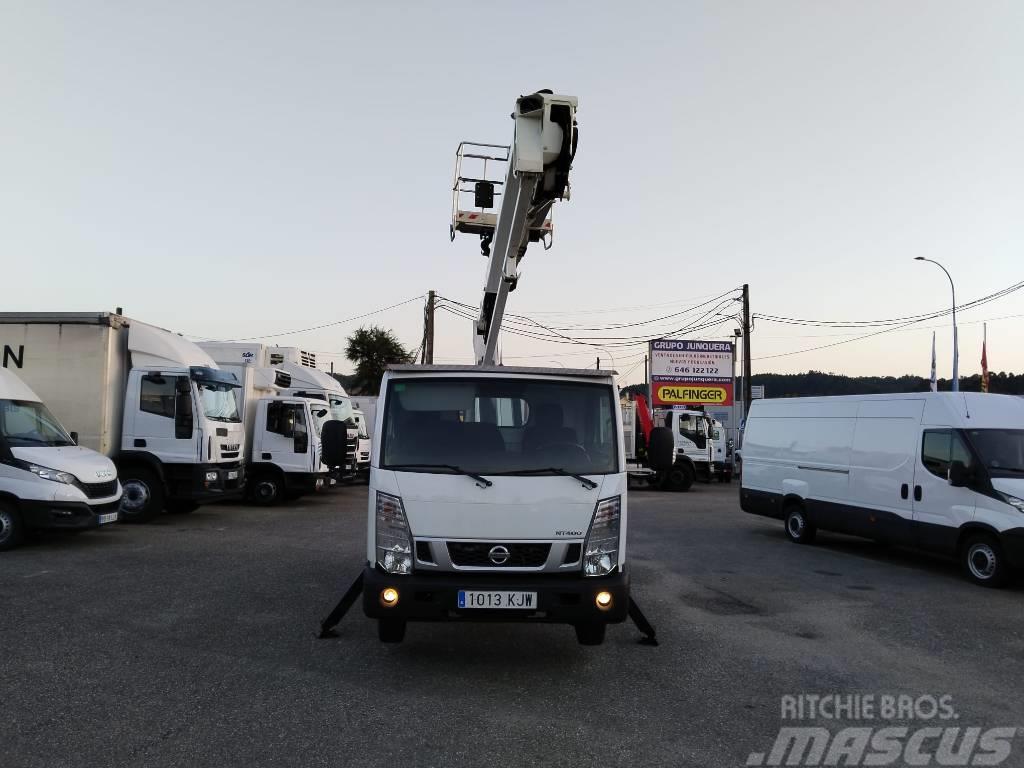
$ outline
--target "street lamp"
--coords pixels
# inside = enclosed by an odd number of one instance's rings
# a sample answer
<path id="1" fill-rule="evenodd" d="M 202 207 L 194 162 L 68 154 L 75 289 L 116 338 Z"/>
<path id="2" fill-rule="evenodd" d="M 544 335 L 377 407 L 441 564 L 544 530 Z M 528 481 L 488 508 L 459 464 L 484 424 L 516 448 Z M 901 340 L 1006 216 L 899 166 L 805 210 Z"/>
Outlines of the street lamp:
<path id="1" fill-rule="evenodd" d="M 952 391 L 959 391 L 958 358 L 958 342 L 956 318 L 956 311 L 955 288 L 951 275 L 943 265 L 936 261 L 918 256 L 914 260 L 932 263 L 939 267 L 946 275 L 951 285 L 952 295 L 953 349 L 953 363 L 952 386 Z"/>

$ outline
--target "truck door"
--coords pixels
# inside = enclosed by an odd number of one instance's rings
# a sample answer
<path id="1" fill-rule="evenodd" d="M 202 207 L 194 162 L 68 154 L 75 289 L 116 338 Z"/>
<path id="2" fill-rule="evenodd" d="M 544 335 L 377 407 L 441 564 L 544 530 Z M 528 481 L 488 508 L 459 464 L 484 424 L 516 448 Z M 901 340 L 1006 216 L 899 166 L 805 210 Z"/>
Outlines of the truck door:
<path id="1" fill-rule="evenodd" d="M 162 462 L 172 464 L 195 464 L 199 459 L 199 450 L 191 382 L 188 376 L 154 373 L 143 373 L 136 380 L 138 388 L 138 406 L 131 435 L 126 435 L 121 449 L 147 451 L 158 457 Z"/>
<path id="2" fill-rule="evenodd" d="M 974 518 L 976 492 L 967 487 L 952 487 L 947 480 L 951 461 L 961 461 L 970 469 L 975 461 L 967 444 L 957 430 L 947 428 L 925 429 L 919 446 L 912 488 L 914 535 L 916 545 L 924 549 L 949 554 L 954 554 L 960 525 Z"/>
<path id="3" fill-rule="evenodd" d="M 307 414 L 307 406 L 302 403 L 267 401 L 265 405 L 265 418 L 262 422 L 264 429 L 259 454 L 254 453 L 253 460 L 271 462 L 287 473 L 307 473 L 311 471 L 311 444 Z"/>
<path id="4" fill-rule="evenodd" d="M 702 417 L 698 417 L 693 414 L 675 413 L 677 427 L 675 431 L 676 437 L 677 453 L 684 454 L 699 465 L 709 462 L 709 449 L 706 426 Z"/>

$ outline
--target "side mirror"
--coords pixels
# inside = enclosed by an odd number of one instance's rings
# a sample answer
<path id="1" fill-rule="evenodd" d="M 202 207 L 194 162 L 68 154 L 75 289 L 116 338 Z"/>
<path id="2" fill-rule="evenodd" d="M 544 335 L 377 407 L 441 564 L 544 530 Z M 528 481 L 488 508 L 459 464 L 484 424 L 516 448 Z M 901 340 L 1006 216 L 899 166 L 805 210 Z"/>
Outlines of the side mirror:
<path id="1" fill-rule="evenodd" d="M 332 420 L 324 423 L 321 434 L 321 442 L 322 462 L 329 467 L 344 466 L 346 457 L 348 433 L 346 423 L 336 420 Z"/>
<path id="2" fill-rule="evenodd" d="M 955 460 L 949 465 L 948 476 L 948 481 L 951 487 L 964 487 L 968 486 L 972 478 L 972 473 L 962 461 Z"/>
<path id="3" fill-rule="evenodd" d="M 675 444 L 672 429 L 665 427 L 656 427 L 651 430 L 648 449 L 648 462 L 651 468 L 657 471 L 663 471 L 671 469 L 675 460 Z"/>
<path id="4" fill-rule="evenodd" d="M 77 446 L 79 443 L 79 435 L 77 431 L 71 431 L 69 434 L 73 444 Z"/>

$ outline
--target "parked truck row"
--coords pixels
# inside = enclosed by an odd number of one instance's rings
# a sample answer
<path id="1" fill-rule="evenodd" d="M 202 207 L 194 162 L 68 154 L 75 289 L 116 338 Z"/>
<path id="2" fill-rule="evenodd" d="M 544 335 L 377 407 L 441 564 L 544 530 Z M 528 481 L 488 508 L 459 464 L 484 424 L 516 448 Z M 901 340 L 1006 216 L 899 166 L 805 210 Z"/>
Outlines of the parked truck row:
<path id="1" fill-rule="evenodd" d="M 247 495 L 256 503 L 271 504 L 356 477 L 360 469 L 358 418 L 344 389 L 332 376 L 312 368 L 300 350 L 253 344 L 195 344 L 179 335 L 115 313 L 0 313 L 0 347 L 4 372 L 0 394 L 0 549 L 16 545 L 28 529 L 92 527 L 118 519 L 140 523 L 163 511 L 187 514 L 202 504 Z M 323 465 L 319 437 L 325 421 L 345 422 L 349 449 L 337 467 Z M 39 486 L 36 479 L 68 486 L 51 499 L 48 485 Z"/>

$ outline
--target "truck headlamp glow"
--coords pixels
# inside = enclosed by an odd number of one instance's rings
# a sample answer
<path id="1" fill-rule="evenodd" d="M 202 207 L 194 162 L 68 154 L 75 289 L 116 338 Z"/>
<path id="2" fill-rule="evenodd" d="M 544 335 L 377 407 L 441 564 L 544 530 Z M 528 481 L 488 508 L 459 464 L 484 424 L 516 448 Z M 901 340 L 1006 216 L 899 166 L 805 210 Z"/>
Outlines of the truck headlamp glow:
<path id="1" fill-rule="evenodd" d="M 603 576 L 612 572 L 617 567 L 620 530 L 621 497 L 618 496 L 599 501 L 596 507 L 588 536 L 584 546 L 583 567 L 583 576 Z"/>
<path id="2" fill-rule="evenodd" d="M 1016 508 L 1019 512 L 1024 512 L 1024 499 L 1019 498 L 1005 493 L 999 493 L 999 494 L 1005 502 Z"/>
<path id="3" fill-rule="evenodd" d="M 387 574 L 408 574 L 412 572 L 412 552 L 411 537 L 401 498 L 378 491 L 376 498 L 375 533 L 377 562 Z"/>
<path id="4" fill-rule="evenodd" d="M 24 469 L 44 479 L 65 484 L 74 484 L 78 480 L 73 474 L 26 462 L 19 465 Z"/>

